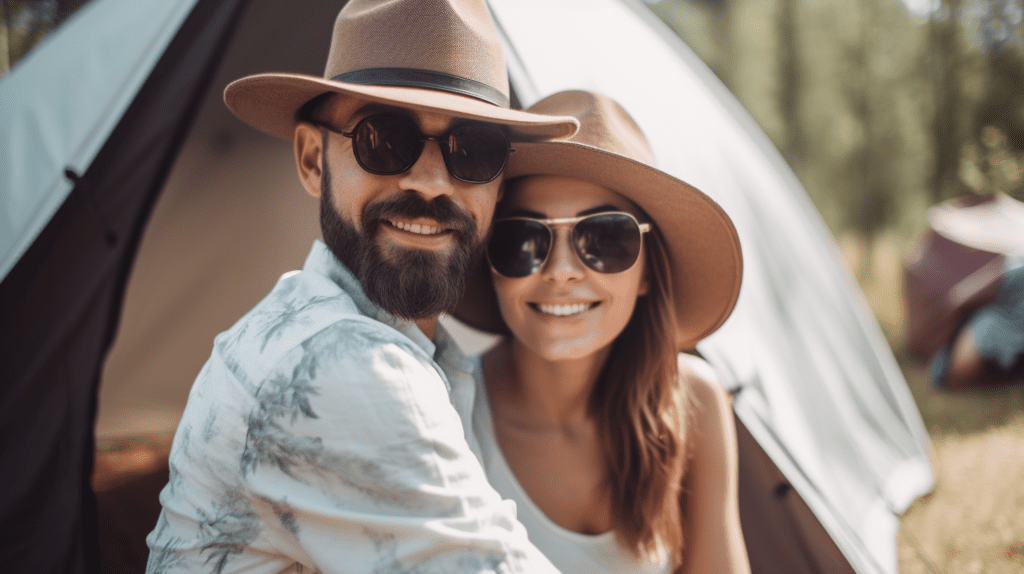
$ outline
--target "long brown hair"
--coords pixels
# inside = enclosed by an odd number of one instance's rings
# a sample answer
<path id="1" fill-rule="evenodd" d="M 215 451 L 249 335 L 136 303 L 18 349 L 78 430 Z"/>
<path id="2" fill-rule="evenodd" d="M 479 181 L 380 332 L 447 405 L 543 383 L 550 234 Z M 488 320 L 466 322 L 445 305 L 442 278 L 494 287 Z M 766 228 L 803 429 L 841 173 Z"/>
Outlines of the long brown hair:
<path id="1" fill-rule="evenodd" d="M 640 558 L 652 556 L 662 548 L 671 553 L 674 568 L 681 564 L 684 536 L 680 499 L 686 458 L 682 410 L 686 400 L 678 380 L 677 354 L 670 268 L 664 240 L 654 226 L 644 239 L 649 288 L 648 294 L 638 299 L 631 319 L 614 343 L 603 370 L 589 399 L 589 410 L 599 422 L 599 430 L 604 446 L 607 478 L 611 497 L 613 526 L 620 541 Z"/>

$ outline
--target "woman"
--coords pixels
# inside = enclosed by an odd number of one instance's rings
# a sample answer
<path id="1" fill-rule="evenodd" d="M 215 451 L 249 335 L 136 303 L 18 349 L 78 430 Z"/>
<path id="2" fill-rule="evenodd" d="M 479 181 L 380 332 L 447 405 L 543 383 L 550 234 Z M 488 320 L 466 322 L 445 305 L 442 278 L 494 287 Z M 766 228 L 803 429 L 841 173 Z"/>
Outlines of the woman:
<path id="1" fill-rule="evenodd" d="M 473 326 L 512 334 L 482 358 L 472 424 L 489 479 L 502 496 L 514 500 L 531 539 L 564 573 L 637 572 L 742 573 L 750 571 L 738 518 L 736 437 L 728 396 L 707 364 L 691 355 L 676 355 L 719 327 L 731 312 L 738 293 L 742 266 L 738 238 L 729 218 L 711 199 L 687 184 L 653 168 L 653 155 L 639 128 L 617 103 L 595 93 L 572 91 L 551 95 L 529 111 L 578 117 L 582 128 L 570 141 L 519 144 L 508 165 L 508 186 L 497 210 L 488 256 L 489 276 L 473 277 L 457 316 Z"/>

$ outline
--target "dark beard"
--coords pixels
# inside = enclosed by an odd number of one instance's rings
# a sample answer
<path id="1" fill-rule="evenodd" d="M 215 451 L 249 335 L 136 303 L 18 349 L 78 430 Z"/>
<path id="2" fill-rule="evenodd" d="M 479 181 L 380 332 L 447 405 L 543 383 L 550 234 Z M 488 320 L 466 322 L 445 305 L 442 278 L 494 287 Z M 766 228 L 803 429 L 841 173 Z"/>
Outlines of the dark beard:
<path id="1" fill-rule="evenodd" d="M 362 232 L 338 213 L 331 198 L 330 179 L 325 156 L 320 207 L 320 221 L 324 241 L 338 260 L 344 264 L 360 282 L 369 299 L 394 316 L 412 320 L 428 318 L 453 310 L 462 297 L 468 272 L 482 254 L 483 241 L 477 241 L 477 224 L 449 198 L 442 195 L 429 203 L 413 192 L 366 206 L 362 217 L 363 227 Z M 380 225 L 389 225 L 385 220 L 390 217 L 400 219 L 431 218 L 456 235 L 454 245 L 446 255 L 426 250 L 391 247 L 384 254 L 375 239 Z"/>

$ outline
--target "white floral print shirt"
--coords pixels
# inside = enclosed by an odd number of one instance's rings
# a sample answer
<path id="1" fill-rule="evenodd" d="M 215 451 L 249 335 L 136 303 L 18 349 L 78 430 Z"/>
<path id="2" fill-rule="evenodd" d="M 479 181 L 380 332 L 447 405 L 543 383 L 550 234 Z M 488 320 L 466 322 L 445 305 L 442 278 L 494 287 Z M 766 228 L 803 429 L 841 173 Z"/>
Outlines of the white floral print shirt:
<path id="1" fill-rule="evenodd" d="M 436 347 L 413 323 L 396 320 L 369 301 L 351 273 L 318 240 L 301 271 L 282 278 L 268 296 L 237 323 L 215 339 L 212 355 L 195 381 L 171 451 L 169 482 L 161 494 L 162 514 L 147 540 L 151 550 L 147 572 L 153 574 L 177 572 L 460 573 L 556 572 L 553 566 L 531 545 L 510 501 L 503 501 L 490 485 L 466 438 L 458 411 L 469 414 L 474 397 L 470 363 L 439 325 Z"/>

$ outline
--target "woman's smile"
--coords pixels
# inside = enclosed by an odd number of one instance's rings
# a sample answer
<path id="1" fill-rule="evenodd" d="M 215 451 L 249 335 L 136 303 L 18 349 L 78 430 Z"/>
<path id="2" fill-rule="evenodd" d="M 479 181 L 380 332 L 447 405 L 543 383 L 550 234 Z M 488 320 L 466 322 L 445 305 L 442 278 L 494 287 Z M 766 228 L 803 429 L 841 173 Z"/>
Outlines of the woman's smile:
<path id="1" fill-rule="evenodd" d="M 529 306 L 543 314 L 561 317 L 565 317 L 577 315 L 590 310 L 601 303 L 597 301 L 592 302 L 576 303 L 529 303 Z"/>

